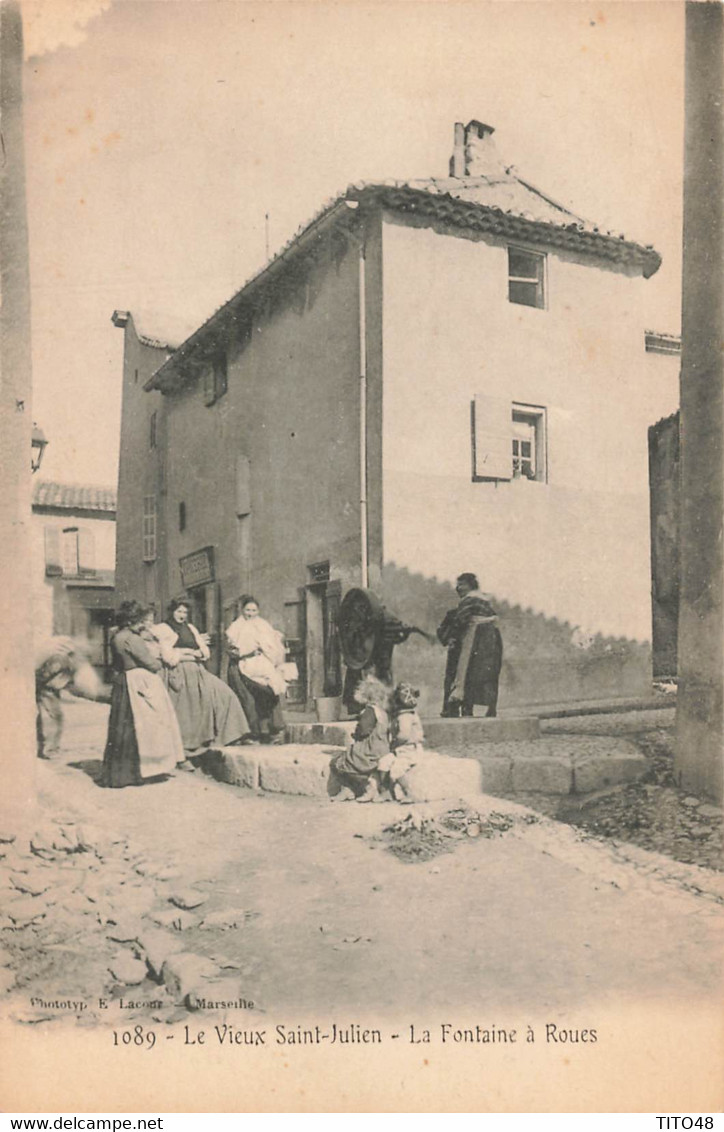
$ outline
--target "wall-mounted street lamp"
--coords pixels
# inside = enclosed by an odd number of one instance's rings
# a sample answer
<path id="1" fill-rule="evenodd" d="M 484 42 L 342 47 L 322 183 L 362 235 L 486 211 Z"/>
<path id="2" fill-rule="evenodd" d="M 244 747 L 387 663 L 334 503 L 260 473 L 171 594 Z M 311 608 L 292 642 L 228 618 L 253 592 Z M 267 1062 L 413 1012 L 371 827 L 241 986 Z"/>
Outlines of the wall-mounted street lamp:
<path id="1" fill-rule="evenodd" d="M 48 442 L 43 431 L 34 422 L 32 431 L 31 448 L 31 468 L 33 473 L 38 471 L 42 462 L 43 454 Z"/>

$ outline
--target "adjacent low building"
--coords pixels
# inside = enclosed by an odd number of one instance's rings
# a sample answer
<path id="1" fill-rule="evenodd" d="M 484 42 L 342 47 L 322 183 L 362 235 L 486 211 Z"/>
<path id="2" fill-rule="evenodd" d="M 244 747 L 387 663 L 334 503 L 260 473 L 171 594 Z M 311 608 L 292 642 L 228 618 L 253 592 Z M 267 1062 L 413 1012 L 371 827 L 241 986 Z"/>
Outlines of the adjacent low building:
<path id="1" fill-rule="evenodd" d="M 114 618 L 115 598 L 114 580 L 115 548 L 116 489 L 104 486 L 40 482 L 34 485 L 32 505 L 32 553 L 34 588 L 33 614 L 36 636 L 41 639 L 54 635 L 72 636 L 88 642 L 91 662 L 103 680 L 107 678 L 110 664 L 109 637 Z"/>
<path id="2" fill-rule="evenodd" d="M 382 182 L 353 186 L 325 207 L 267 266 L 192 334 L 175 340 L 136 325 L 130 311 L 112 316 L 125 334 L 117 573 L 119 596 L 139 596 L 161 607 L 181 591 L 191 597 L 196 625 L 214 634 L 218 669 L 222 629 L 236 615 L 240 593 L 253 591 L 268 617 L 284 631 L 302 675 L 293 696 L 300 705 L 339 691 L 343 674 L 335 624 L 340 599 L 350 586 L 368 585 L 402 619 L 432 632 L 456 598 L 452 586 L 459 571 L 475 571 L 497 607 L 505 646 L 501 707 L 645 693 L 651 680 L 651 601 L 647 428 L 678 405 L 678 364 L 661 364 L 647 344 L 643 303 L 646 281 L 661 265 L 657 251 L 590 225 L 519 176 L 495 151 L 492 127 L 475 120 L 456 127 L 449 176 L 413 182 Z M 415 636 L 396 653 L 397 673 L 423 688 L 423 712 L 440 709 L 443 650 Z"/>

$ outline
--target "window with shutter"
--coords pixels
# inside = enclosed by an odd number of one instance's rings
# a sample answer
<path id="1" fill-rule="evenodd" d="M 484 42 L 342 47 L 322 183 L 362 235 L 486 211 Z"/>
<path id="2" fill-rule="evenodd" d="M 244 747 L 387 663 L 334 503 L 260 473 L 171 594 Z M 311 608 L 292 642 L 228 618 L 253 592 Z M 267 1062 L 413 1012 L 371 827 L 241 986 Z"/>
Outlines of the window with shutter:
<path id="1" fill-rule="evenodd" d="M 203 392 L 204 404 L 209 407 L 226 394 L 228 385 L 227 366 L 227 358 L 226 353 L 218 353 L 206 367 L 203 377 Z"/>
<path id="2" fill-rule="evenodd" d="M 203 394 L 204 404 L 208 406 L 212 405 L 216 399 L 215 394 L 215 376 L 213 366 L 208 365 L 204 371 L 203 378 Z"/>
<path id="3" fill-rule="evenodd" d="M 78 531 L 78 564 L 80 573 L 86 575 L 92 575 L 96 573 L 95 552 L 95 534 L 93 530 L 81 527 Z"/>
<path id="4" fill-rule="evenodd" d="M 546 441 L 546 410 L 542 407 L 513 403 L 512 408 L 512 449 L 513 477 L 542 482 L 547 479 Z"/>
<path id="5" fill-rule="evenodd" d="M 214 361 L 214 377 L 215 399 L 222 397 L 227 391 L 228 384 L 227 367 L 227 358 L 225 353 L 218 356 Z"/>
<path id="6" fill-rule="evenodd" d="M 58 527 L 46 526 L 44 530 L 45 558 L 45 572 L 46 576 L 58 576 L 62 575 L 63 571 L 61 560 L 60 537 L 61 533 Z"/>
<path id="7" fill-rule="evenodd" d="M 472 404 L 473 480 L 511 480 L 513 473 L 511 442 L 511 402 L 500 398 L 479 394 L 475 398 Z"/>
<path id="8" fill-rule="evenodd" d="M 547 480 L 547 450 L 546 411 L 544 407 L 511 402 L 487 395 L 477 395 L 472 404 L 472 448 L 474 481 L 507 481 L 521 479 L 543 482 Z"/>
<path id="9" fill-rule="evenodd" d="M 67 528 L 62 531 L 61 544 L 61 553 L 62 571 L 64 575 L 77 576 L 79 572 L 79 565 L 78 528 Z"/>
<path id="10" fill-rule="evenodd" d="M 252 509 L 251 498 L 251 476 L 250 461 L 248 457 L 242 455 L 237 457 L 236 462 L 236 513 L 238 517 L 250 513 Z"/>
<path id="11" fill-rule="evenodd" d="M 545 254 L 533 252 L 522 248 L 509 246 L 508 254 L 509 302 L 539 308 L 545 308 Z"/>
<path id="12" fill-rule="evenodd" d="M 157 529 L 156 508 L 156 495 L 148 495 L 144 497 L 142 534 L 143 550 L 143 560 L 148 562 L 155 561 L 157 556 L 156 533 Z"/>

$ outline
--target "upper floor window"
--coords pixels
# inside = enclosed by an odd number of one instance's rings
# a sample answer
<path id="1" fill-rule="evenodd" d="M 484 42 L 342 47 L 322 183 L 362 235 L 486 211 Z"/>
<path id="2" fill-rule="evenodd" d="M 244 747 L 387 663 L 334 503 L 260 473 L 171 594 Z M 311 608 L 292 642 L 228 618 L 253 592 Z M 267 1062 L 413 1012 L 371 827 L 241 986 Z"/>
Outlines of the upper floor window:
<path id="1" fill-rule="evenodd" d="M 473 480 L 506 480 L 523 479 L 542 482 L 547 480 L 547 454 L 546 411 L 544 407 L 509 402 L 497 397 L 478 395 L 472 404 Z"/>
<path id="2" fill-rule="evenodd" d="M 95 574 L 95 546 L 94 531 L 84 527 L 72 527 L 66 528 L 47 526 L 44 533 L 45 553 L 45 576 L 64 576 L 75 577 Z"/>
<path id="3" fill-rule="evenodd" d="M 510 302 L 538 308 L 545 308 L 545 275 L 546 255 L 513 246 L 508 246 L 508 296 Z"/>
<path id="4" fill-rule="evenodd" d="M 206 369 L 204 373 L 203 386 L 204 403 L 208 406 L 212 405 L 227 392 L 228 383 L 227 372 L 227 355 L 223 353 L 216 356 Z"/>
<path id="5" fill-rule="evenodd" d="M 541 481 L 546 479 L 545 459 L 545 409 L 530 407 L 513 404 L 512 409 L 512 466 L 513 478 L 523 478 Z"/>
<path id="6" fill-rule="evenodd" d="M 150 418 L 150 426 L 149 445 L 151 449 L 155 449 L 157 445 L 157 411 L 154 411 Z"/>
<path id="7" fill-rule="evenodd" d="M 155 561 L 157 554 L 157 526 L 156 499 L 155 495 L 144 495 L 142 530 L 142 548 L 143 560 L 148 562 Z"/>
<path id="8" fill-rule="evenodd" d="M 67 528 L 62 531 L 61 542 L 61 560 L 63 573 L 67 575 L 77 575 L 79 571 L 78 536 L 78 528 Z"/>
<path id="9" fill-rule="evenodd" d="M 178 523 L 180 532 L 184 532 L 186 528 L 187 515 L 186 512 L 186 505 L 184 501 L 180 501 L 178 507 L 178 513 L 179 521 Z"/>

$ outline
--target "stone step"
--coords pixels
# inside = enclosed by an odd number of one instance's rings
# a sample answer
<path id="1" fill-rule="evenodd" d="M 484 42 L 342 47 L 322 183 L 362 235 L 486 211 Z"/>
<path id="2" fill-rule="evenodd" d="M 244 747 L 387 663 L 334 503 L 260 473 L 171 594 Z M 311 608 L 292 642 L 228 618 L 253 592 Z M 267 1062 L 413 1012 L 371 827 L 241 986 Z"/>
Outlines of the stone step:
<path id="1" fill-rule="evenodd" d="M 408 773 L 407 780 L 414 801 L 432 801 L 456 796 L 482 793 L 514 799 L 522 794 L 566 795 L 591 793 L 603 789 L 638 781 L 648 770 L 647 760 L 631 742 L 617 738 L 590 736 L 584 742 L 556 737 L 529 742 L 512 741 L 472 750 L 426 751 L 423 760 Z M 230 747 L 209 750 L 196 760 L 205 771 L 220 781 L 249 789 L 308 796 L 329 797 L 336 785 L 330 767 L 331 759 L 345 748 L 341 745 L 328 745 L 306 742 L 272 747 Z"/>
<path id="2" fill-rule="evenodd" d="M 217 780 L 243 787 L 276 793 L 310 796 L 331 797 L 339 785 L 331 771 L 331 760 L 345 749 L 305 743 L 265 748 L 231 747 L 209 750 L 196 761 Z M 475 796 L 483 793 L 481 768 L 477 760 L 446 757 L 433 752 L 426 752 L 423 761 L 411 770 L 406 779 L 412 800 L 419 802 L 462 796 Z"/>
<path id="3" fill-rule="evenodd" d="M 540 723 L 537 717 L 527 717 L 444 719 L 438 717 L 423 720 L 426 746 L 437 751 L 448 750 L 465 750 L 485 744 L 513 741 L 535 741 L 540 735 Z M 345 746 L 349 743 L 356 724 L 355 720 L 328 723 L 287 722 L 286 733 L 289 742 L 295 744 L 325 744 Z"/>

